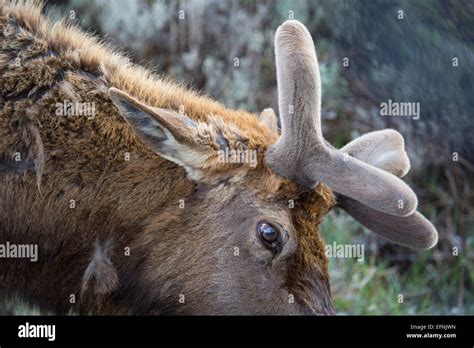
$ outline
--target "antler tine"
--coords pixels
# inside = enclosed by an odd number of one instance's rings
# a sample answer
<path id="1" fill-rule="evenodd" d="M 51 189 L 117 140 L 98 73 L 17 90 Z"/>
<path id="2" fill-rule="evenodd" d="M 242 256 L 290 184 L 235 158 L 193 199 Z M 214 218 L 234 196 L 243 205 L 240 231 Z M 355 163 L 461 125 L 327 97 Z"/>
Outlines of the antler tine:
<path id="1" fill-rule="evenodd" d="M 305 153 L 295 144 L 311 144 L 314 151 L 325 151 L 322 135 L 320 118 L 321 102 L 321 89 L 319 67 L 312 38 L 305 26 L 296 20 L 287 20 L 277 30 L 275 36 L 275 56 L 277 75 L 278 97 L 280 119 L 282 136 L 276 145 L 271 148 L 267 154 L 267 160 L 273 170 L 283 176 L 298 182 L 304 186 L 311 185 L 311 180 L 306 180 L 301 176 L 302 172 L 289 170 L 287 162 L 298 163 L 305 163 Z"/>
<path id="2" fill-rule="evenodd" d="M 339 195 L 337 199 L 338 205 L 342 208 L 363 225 L 378 234 L 398 244 L 415 249 L 429 249 L 436 245 L 438 240 L 438 233 L 436 229 L 430 221 L 417 211 L 407 216 L 396 216 L 388 214 L 369 208 L 350 198 Z"/>
<path id="3" fill-rule="evenodd" d="M 342 208 L 363 225 L 378 234 L 396 243 L 415 249 L 428 249 L 434 246 L 438 240 L 438 233 L 433 224 L 417 211 L 407 216 L 397 216 L 386 214 L 368 207 L 353 199 L 337 194 L 337 206 Z M 404 140 L 401 134 L 391 129 L 379 130 L 364 135 L 352 141 L 339 150 L 367 163 L 389 172 L 398 177 L 402 177 L 410 170 L 410 162 L 405 150 Z"/>
<path id="4" fill-rule="evenodd" d="M 306 137 L 312 136 L 312 142 L 318 142 L 322 137 L 320 116 L 321 104 L 321 87 L 318 61 L 311 36 L 306 27 L 296 20 L 289 20 L 279 27 L 275 36 L 275 42 L 279 109 L 283 129 L 287 132 Z"/>
<path id="5" fill-rule="evenodd" d="M 275 49 L 277 72 L 279 107 L 282 130 L 282 135 L 276 144 L 269 148 L 266 158 L 269 165 L 277 174 L 295 181 L 305 187 L 314 187 L 318 182 L 322 182 L 338 193 L 354 199 L 371 208 L 392 215 L 405 216 L 413 212 L 417 205 L 416 195 L 404 182 L 392 175 L 349 156 L 345 155 L 326 143 L 322 136 L 320 119 L 321 109 L 321 90 L 319 69 L 313 42 L 307 29 L 299 21 L 291 20 L 284 23 L 278 28 L 275 38 Z"/>

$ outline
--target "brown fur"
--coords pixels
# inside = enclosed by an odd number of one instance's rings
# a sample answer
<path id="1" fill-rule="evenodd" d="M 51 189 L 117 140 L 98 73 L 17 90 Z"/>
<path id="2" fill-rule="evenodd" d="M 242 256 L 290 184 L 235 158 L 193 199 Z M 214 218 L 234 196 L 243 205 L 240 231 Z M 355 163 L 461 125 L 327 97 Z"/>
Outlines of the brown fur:
<path id="1" fill-rule="evenodd" d="M 78 29 L 65 23 L 53 23 L 41 15 L 41 6 L 34 2 L 10 2 L 2 0 L 0 17 L 0 107 L 0 242 L 38 243 L 40 260 L 36 263 L 12 259 L 0 260 L 0 291 L 9 294 L 17 292 L 45 308 L 63 313 L 71 309 L 94 313 L 125 314 L 153 313 L 248 314 L 258 313 L 333 314 L 324 248 L 317 227 L 323 216 L 334 205 L 334 197 L 327 187 L 319 185 L 315 191 L 302 192 L 297 185 L 274 174 L 264 163 L 265 151 L 278 138 L 252 114 L 228 109 L 208 98 L 157 77 Z M 106 91 L 112 86 L 124 91 L 143 103 L 155 107 L 178 111 L 182 105 L 187 116 L 213 131 L 220 130 L 234 147 L 239 143 L 258 151 L 257 168 L 212 167 L 205 173 L 220 173 L 219 180 L 211 182 L 192 182 L 181 167 L 159 156 L 140 140 L 120 115 Z M 292 242 L 287 252 L 268 263 L 268 256 L 247 233 L 262 216 L 278 221 L 288 229 Z M 95 241 L 113 240 L 113 249 L 105 259 L 108 266 L 98 269 L 118 274 L 109 274 L 113 287 L 105 286 L 109 297 L 98 300 L 83 298 L 81 308 L 70 302 L 70 295 L 89 297 L 92 278 L 84 276 L 93 272 Z M 96 118 L 56 116 L 57 105 L 65 100 L 96 103 Z M 261 274 L 263 265 L 272 269 L 258 278 L 261 284 L 254 284 L 248 274 Z M 236 244 L 242 251 L 240 258 L 229 255 Z M 297 304 L 288 306 L 287 294 L 295 294 Z M 184 306 L 177 299 L 182 292 L 187 298 Z M 294 209 L 288 209 L 288 199 L 297 201 Z M 185 209 L 178 208 L 181 198 L 185 203 Z M 123 160 L 126 153 L 130 153 L 130 161 Z M 124 248 L 130 248 L 130 256 L 125 255 Z M 13 161 L 19 152 L 22 161 Z"/>

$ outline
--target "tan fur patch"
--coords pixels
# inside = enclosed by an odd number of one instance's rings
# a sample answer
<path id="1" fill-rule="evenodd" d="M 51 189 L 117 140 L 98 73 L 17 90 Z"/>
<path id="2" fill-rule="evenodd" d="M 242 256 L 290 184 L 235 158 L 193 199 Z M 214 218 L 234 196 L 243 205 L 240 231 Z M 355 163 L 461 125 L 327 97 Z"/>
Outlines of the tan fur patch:
<path id="1" fill-rule="evenodd" d="M 298 234 L 298 247 L 295 256 L 295 266 L 290 275 L 289 282 L 293 292 L 310 306 L 307 290 L 309 288 L 308 283 L 315 282 L 317 275 L 329 282 L 328 265 L 328 261 L 324 251 L 325 247 L 324 242 L 319 234 L 319 225 L 326 214 L 335 204 L 335 196 L 329 188 L 322 184 L 318 184 L 314 192 L 309 192 L 303 195 L 298 202 L 297 212 L 294 216 L 295 229 Z"/>

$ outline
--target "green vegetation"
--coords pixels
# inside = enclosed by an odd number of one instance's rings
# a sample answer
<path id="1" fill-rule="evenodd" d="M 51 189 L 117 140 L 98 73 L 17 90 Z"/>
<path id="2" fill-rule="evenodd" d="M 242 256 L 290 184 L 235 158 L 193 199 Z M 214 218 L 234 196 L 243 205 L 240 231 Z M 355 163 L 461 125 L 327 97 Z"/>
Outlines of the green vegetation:
<path id="1" fill-rule="evenodd" d="M 338 314 L 363 315 L 378 315 L 382 314 L 399 315 L 422 314 L 444 315 L 451 314 L 474 314 L 474 294 L 471 290 L 474 283 L 473 257 L 462 253 L 457 256 L 449 255 L 441 259 L 438 250 L 418 251 L 402 248 L 404 252 L 402 260 L 390 262 L 380 255 L 388 248 L 394 247 L 342 214 L 331 213 L 325 219 L 321 228 L 323 236 L 328 244 L 334 241 L 339 244 L 362 243 L 365 247 L 365 258 L 362 263 L 353 258 L 330 258 L 331 285 L 334 303 Z M 470 239 L 470 244 L 466 249 L 473 250 L 474 244 Z M 403 303 L 399 303 L 399 294 L 403 294 Z"/>

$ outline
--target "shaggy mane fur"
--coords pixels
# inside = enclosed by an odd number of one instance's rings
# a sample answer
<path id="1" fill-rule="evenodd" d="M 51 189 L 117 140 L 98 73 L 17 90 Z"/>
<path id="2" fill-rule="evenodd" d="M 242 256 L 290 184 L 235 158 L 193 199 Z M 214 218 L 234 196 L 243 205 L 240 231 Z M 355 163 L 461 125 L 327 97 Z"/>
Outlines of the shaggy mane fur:
<path id="1" fill-rule="evenodd" d="M 133 64 L 127 56 L 93 36 L 84 32 L 79 28 L 64 21 L 55 22 L 43 14 L 43 1 L 35 0 L 0 0 L 1 12 L 4 17 L 12 19 L 16 23 L 47 43 L 47 49 L 60 54 L 61 58 L 72 63 L 74 68 L 81 69 L 96 75 L 103 76 L 110 85 L 127 92 L 144 103 L 153 106 L 178 110 L 180 105 L 186 105 L 185 113 L 193 119 L 204 120 L 210 115 L 218 115 L 242 129 L 248 131 L 250 139 L 260 139 L 260 143 L 266 140 L 261 138 L 265 131 L 253 114 L 241 111 L 230 110 L 213 100 L 194 91 L 185 88 L 164 78 L 159 77 L 150 71 L 138 65 Z"/>

